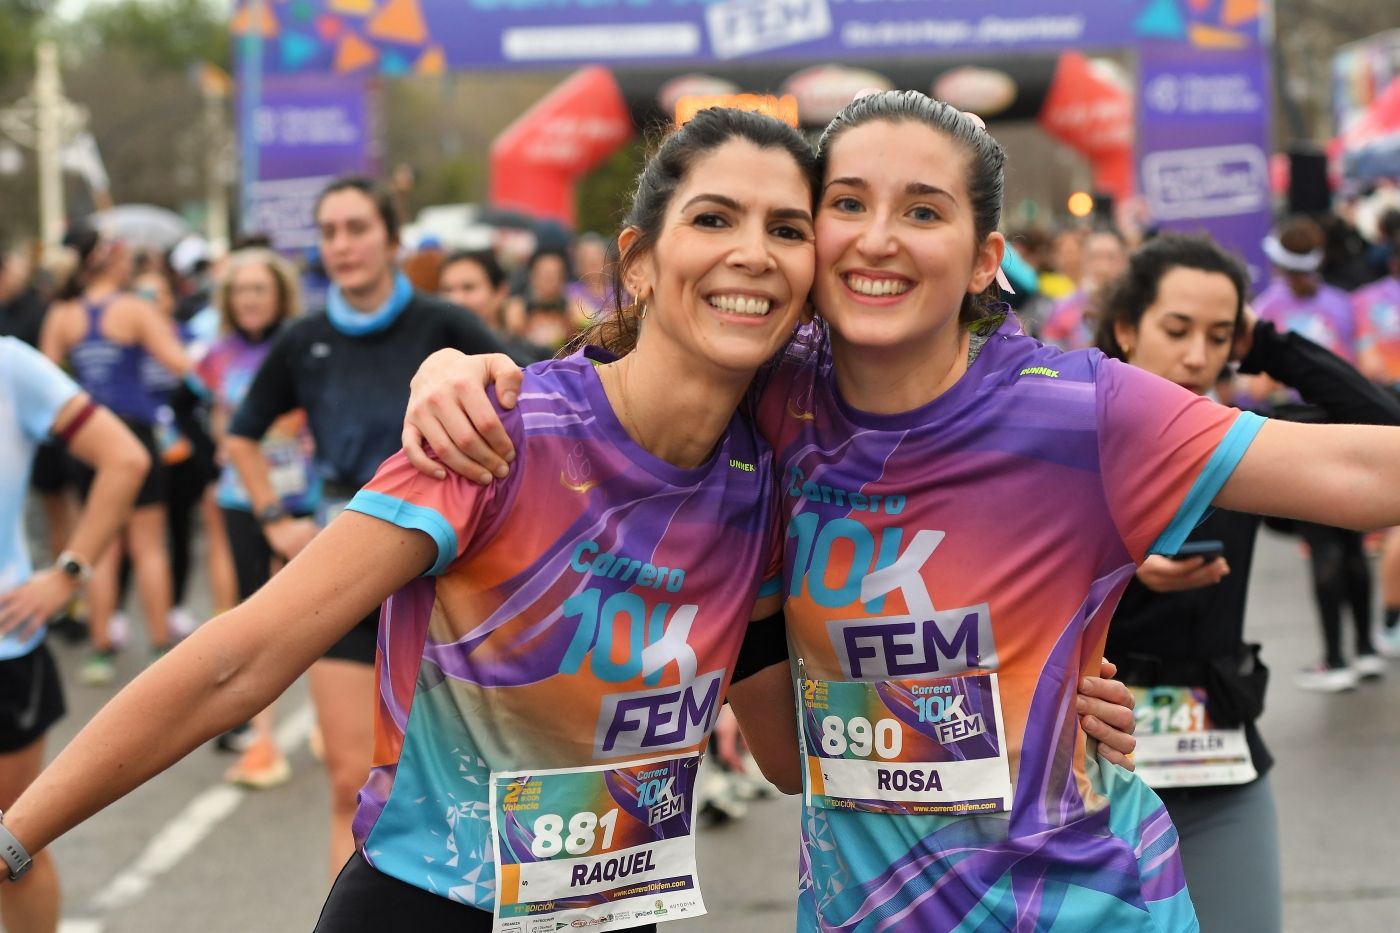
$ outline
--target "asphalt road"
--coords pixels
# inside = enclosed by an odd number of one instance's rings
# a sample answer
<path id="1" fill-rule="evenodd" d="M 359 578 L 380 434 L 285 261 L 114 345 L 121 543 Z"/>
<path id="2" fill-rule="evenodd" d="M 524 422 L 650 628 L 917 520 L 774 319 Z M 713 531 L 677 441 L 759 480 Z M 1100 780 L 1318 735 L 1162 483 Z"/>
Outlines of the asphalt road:
<path id="1" fill-rule="evenodd" d="M 204 749 L 66 836 L 54 847 L 65 889 L 64 933 L 229 933 L 310 930 L 328 885 L 324 778 L 303 741 L 310 721 L 303 684 L 297 684 L 281 702 L 282 734 L 292 751 L 293 780 L 284 787 L 258 794 L 227 788 L 219 780 L 230 758 Z M 1262 731 L 1279 761 L 1272 775 L 1280 809 L 1287 930 L 1378 932 L 1400 929 L 1400 694 L 1400 662 L 1391 677 L 1348 694 L 1320 697 L 1293 688 L 1290 673 L 1315 658 L 1320 646 L 1301 556 L 1293 539 L 1265 536 L 1256 561 L 1248 636 L 1263 643 L 1274 677 Z M 700 839 L 700 867 L 709 916 L 689 923 L 688 930 L 742 933 L 792 930 L 795 881 L 797 811 L 792 799 L 758 802 L 744 821 L 704 831 Z M 113 691 L 78 686 L 74 677 L 82 652 L 58 644 L 59 663 L 69 677 L 70 714 L 51 736 L 51 751 L 58 749 Z M 132 647 L 119 660 L 124 679 L 137 673 L 145 651 Z"/>

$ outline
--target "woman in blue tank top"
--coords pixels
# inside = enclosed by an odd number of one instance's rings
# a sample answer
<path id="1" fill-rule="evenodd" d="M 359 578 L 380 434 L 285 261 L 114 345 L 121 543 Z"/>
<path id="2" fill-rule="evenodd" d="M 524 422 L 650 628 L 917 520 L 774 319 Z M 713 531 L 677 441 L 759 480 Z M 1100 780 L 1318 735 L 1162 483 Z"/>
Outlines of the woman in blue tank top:
<path id="1" fill-rule="evenodd" d="M 118 599 L 117 574 L 123 545 L 132 562 L 153 656 L 164 654 L 170 643 L 167 620 L 172 600 L 171 575 L 165 537 L 164 479 L 153 433 L 160 402 L 141 379 L 144 362 L 149 356 L 181 378 L 192 368 L 169 320 L 162 317 L 154 306 L 127 291 L 132 269 L 131 254 L 123 243 L 103 237 L 89 227 L 75 227 L 66 235 L 64 243 L 77 254 L 78 265 L 66 289 L 45 320 L 39 348 L 53 361 L 70 365 L 77 382 L 98 402 L 117 414 L 148 449 L 154 463 L 119 542 L 100 557 L 89 589 L 91 654 L 80 675 L 87 685 L 107 685 L 115 679 L 114 652 L 108 629 Z M 91 476 L 82 485 L 85 495 Z"/>

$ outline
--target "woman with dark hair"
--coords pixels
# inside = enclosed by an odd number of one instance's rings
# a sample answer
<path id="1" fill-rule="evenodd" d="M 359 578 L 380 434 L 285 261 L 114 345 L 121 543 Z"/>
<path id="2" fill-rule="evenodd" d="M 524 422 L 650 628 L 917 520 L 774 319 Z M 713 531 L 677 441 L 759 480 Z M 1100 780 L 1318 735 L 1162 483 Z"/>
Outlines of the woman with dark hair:
<path id="1" fill-rule="evenodd" d="M 521 453 L 507 479 L 485 491 L 463 480 L 440 484 L 415 473 L 401 454 L 388 459 L 343 514 L 249 601 L 207 624 L 105 708 L 3 817 L 0 853 L 34 851 L 269 701 L 383 600 L 375 766 L 355 819 L 356 845 L 322 912 L 319 931 L 467 931 L 563 925 L 664 898 L 672 915 L 698 915 L 689 801 L 699 752 L 726 693 L 742 703 L 740 647 L 772 557 L 775 507 L 770 453 L 736 409 L 756 369 L 786 341 L 805 303 L 812 272 L 813 156 L 798 133 L 767 116 L 708 110 L 669 138 L 644 171 L 625 232 L 620 277 L 648 323 L 634 350 L 620 357 L 598 345 L 531 369 L 507 425 Z M 370 205 L 325 198 L 319 213 L 330 271 L 348 294 L 353 281 L 337 242 Z M 493 883 L 496 860 L 520 884 Z M 640 914 L 619 925 L 652 929 Z"/>
<path id="2" fill-rule="evenodd" d="M 119 565 L 123 546 L 132 563 L 153 657 L 158 657 L 170 648 L 169 614 L 172 602 L 171 568 L 166 544 L 165 477 L 155 431 L 161 403 L 145 382 L 143 369 L 149 356 L 182 380 L 192 369 L 170 319 L 161 315 L 154 305 L 129 292 L 133 258 L 124 243 L 101 236 L 94 228 L 76 227 L 65 236 L 65 244 L 76 253 L 78 266 L 64 293 L 45 318 L 40 348 L 53 362 L 70 364 L 79 384 L 98 402 L 116 414 L 146 447 L 153 464 L 121 536 L 121 546 L 113 545 L 97 560 L 89 592 L 89 628 L 92 650 L 79 676 L 88 685 L 109 685 L 116 677 L 114 649 L 108 625 L 117 606 Z M 92 477 L 84 473 L 79 484 L 86 489 Z"/>
<path id="3" fill-rule="evenodd" d="M 1282 928 L 1280 862 L 1274 798 L 1267 774 L 1273 762 L 1255 723 L 1263 708 L 1267 671 L 1259 658 L 1259 645 L 1244 643 L 1246 598 L 1260 516 L 1220 509 L 1199 524 L 1175 557 L 1151 555 L 1139 566 L 1115 614 L 1106 650 L 1119 663 L 1119 676 L 1137 691 L 1139 723 L 1138 773 L 1157 790 L 1177 828 L 1187 880 L 1203 929 L 1274 933 Z M 1127 272 L 1106 294 L 1098 345 L 1107 354 L 1205 395 L 1228 360 L 1240 360 L 1240 373 L 1262 374 L 1298 392 L 1329 422 L 1400 425 L 1400 402 L 1373 386 L 1341 357 L 1301 336 L 1257 319 L 1245 304 L 1248 280 L 1242 264 L 1207 238 L 1164 234 L 1131 255 Z"/>
<path id="4" fill-rule="evenodd" d="M 445 346 L 471 351 L 497 351 L 501 346 L 475 316 L 430 296 L 418 294 L 395 264 L 399 227 L 391 197 L 366 179 L 351 177 L 330 183 L 314 204 L 321 258 L 331 282 L 326 312 L 292 321 L 278 331 L 227 426 L 224 448 L 246 491 L 253 518 L 274 554 L 290 561 L 340 511 L 392 453 L 411 374 L 426 355 Z M 310 680 L 330 788 L 329 868 L 335 873 L 354 850 L 352 824 L 359 792 L 369 774 L 374 746 L 374 668 L 379 614 L 368 607 L 357 625 L 344 633 L 312 668 Z M 315 446 L 314 463 L 323 491 L 315 520 L 288 506 L 263 442 L 286 415 L 302 409 Z"/>
<path id="5" fill-rule="evenodd" d="M 497 335 L 514 361 L 523 366 L 549 358 L 554 354 L 551 349 L 539 346 L 508 332 L 505 327 L 505 311 L 509 298 L 509 287 L 505 273 L 492 252 L 459 250 L 450 254 L 442 262 L 439 280 L 439 297 L 472 312 Z"/>
<path id="6" fill-rule="evenodd" d="M 521 293 L 509 301 L 506 311 L 507 326 L 532 343 L 549 348 L 560 348 L 576 333 L 576 324 L 569 318 L 566 287 L 570 279 L 568 260 L 564 253 L 554 249 L 539 249 L 531 256 L 526 267 L 524 287 Z"/>
<path id="7" fill-rule="evenodd" d="M 1143 782 L 1095 755 L 1074 721 L 1077 684 L 1099 666 L 1112 612 L 1136 568 L 1150 553 L 1174 554 L 1211 506 L 1362 526 L 1400 520 L 1400 429 L 1273 422 L 1228 408 L 1091 349 L 1062 353 L 1024 336 L 996 301 L 1004 152 L 976 121 L 914 91 L 860 96 L 839 114 L 822 136 L 823 186 L 817 212 L 816 329 L 762 379 L 758 423 L 774 447 L 785 521 L 786 633 L 798 666 L 795 684 L 781 664 L 753 678 L 756 691 L 777 677 L 796 694 L 801 763 L 779 746 L 753 745 L 765 772 L 782 788 L 805 792 L 798 928 L 851 930 L 996 928 L 1197 930 L 1171 823 L 1161 802 Z M 450 397 L 501 367 L 440 360 L 419 378 L 404 439 L 412 448 L 425 437 L 445 462 L 482 472 L 452 441 L 474 437 Z M 443 467 L 410 450 L 421 469 Z"/>

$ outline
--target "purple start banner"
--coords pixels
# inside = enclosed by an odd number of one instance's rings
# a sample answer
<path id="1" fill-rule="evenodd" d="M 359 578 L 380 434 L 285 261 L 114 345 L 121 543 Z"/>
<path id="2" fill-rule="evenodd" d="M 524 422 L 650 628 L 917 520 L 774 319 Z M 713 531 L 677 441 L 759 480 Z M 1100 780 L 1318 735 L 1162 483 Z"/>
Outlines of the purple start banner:
<path id="1" fill-rule="evenodd" d="M 1268 162 L 1270 150 L 1268 70 L 1264 51 L 1257 49 L 1218 51 L 1155 47 L 1142 50 L 1140 61 L 1140 96 L 1138 146 L 1139 187 L 1152 222 L 1166 229 L 1207 232 L 1247 261 L 1253 281 L 1260 283 L 1268 268 L 1260 246 L 1273 221 Z"/>
<path id="2" fill-rule="evenodd" d="M 440 73 L 446 70 L 538 69 L 589 64 L 682 66 L 758 60 L 801 61 L 1120 47 L 1159 41 L 1205 48 L 1260 46 L 1268 28 L 1266 0 L 850 0 L 268 0 L 262 30 L 269 40 L 265 69 L 283 73 Z M 241 0 L 234 31 L 248 32 L 247 0 Z"/>
<path id="3" fill-rule="evenodd" d="M 267 234 L 279 251 L 303 250 L 317 242 L 312 208 L 317 194 L 332 178 L 349 173 L 372 174 L 375 167 L 371 103 L 364 78 L 320 75 L 293 78 L 272 76 L 263 79 L 261 104 L 257 108 L 254 125 L 259 152 L 258 177 L 252 192 L 252 219 L 247 228 Z"/>

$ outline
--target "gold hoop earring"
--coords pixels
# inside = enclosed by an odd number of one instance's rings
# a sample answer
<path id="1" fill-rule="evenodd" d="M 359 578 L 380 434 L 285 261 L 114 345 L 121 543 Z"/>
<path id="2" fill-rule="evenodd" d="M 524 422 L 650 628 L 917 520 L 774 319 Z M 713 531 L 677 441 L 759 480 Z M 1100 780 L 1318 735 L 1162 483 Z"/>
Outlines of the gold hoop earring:
<path id="1" fill-rule="evenodd" d="M 639 303 L 639 310 L 637 315 L 638 321 L 644 320 L 647 312 L 647 304 L 644 300 Z"/>

